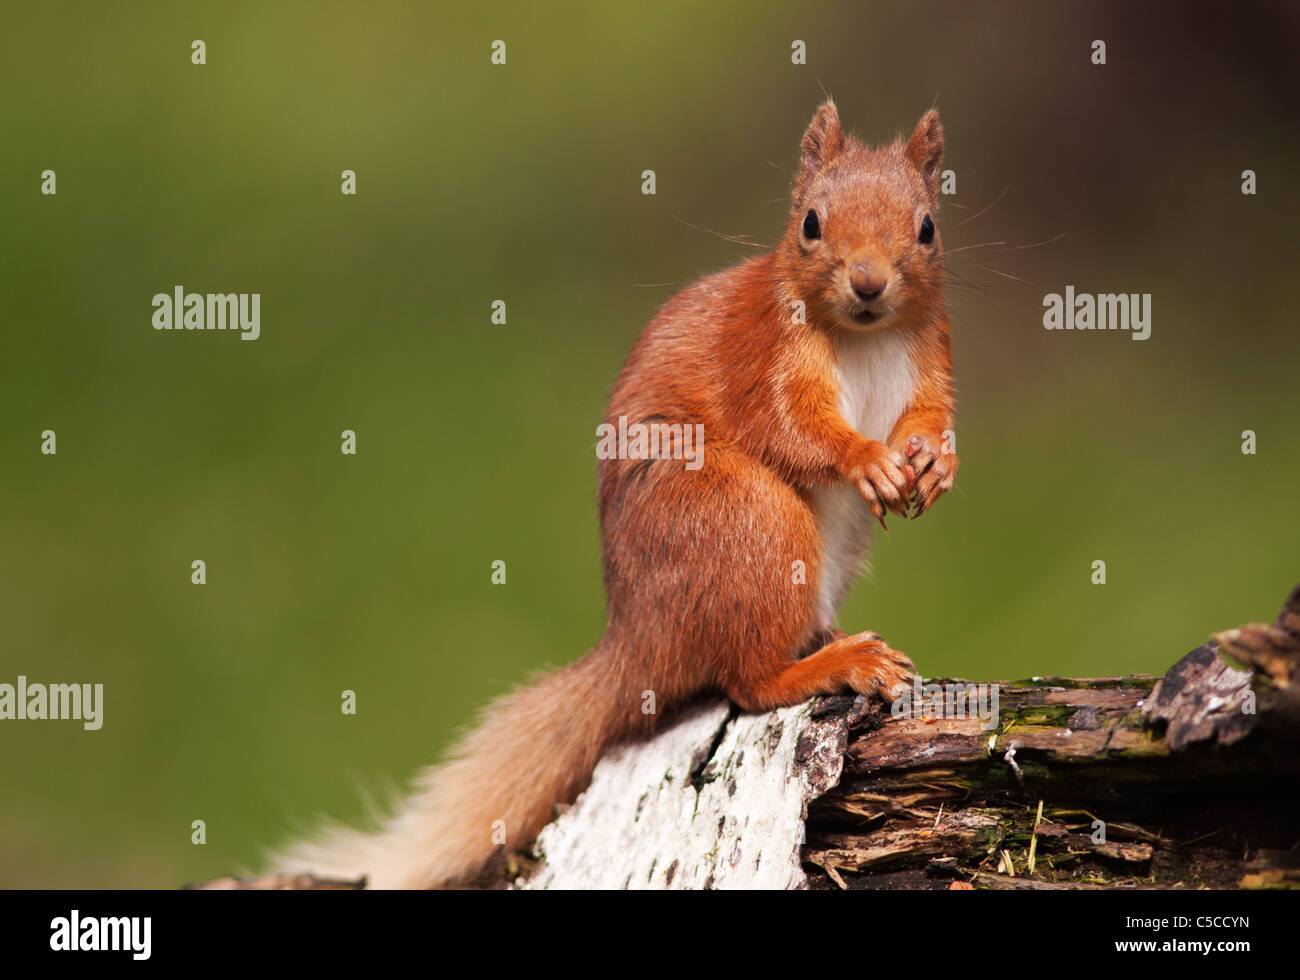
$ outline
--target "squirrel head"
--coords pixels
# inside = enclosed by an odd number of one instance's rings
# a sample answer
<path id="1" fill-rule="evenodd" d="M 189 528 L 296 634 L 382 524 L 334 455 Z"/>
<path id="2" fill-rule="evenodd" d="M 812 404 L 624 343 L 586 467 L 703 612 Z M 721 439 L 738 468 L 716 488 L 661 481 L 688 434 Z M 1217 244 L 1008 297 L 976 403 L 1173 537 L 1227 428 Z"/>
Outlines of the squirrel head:
<path id="1" fill-rule="evenodd" d="M 778 250 L 791 290 L 807 304 L 810 320 L 864 333 L 915 320 L 942 304 L 943 252 L 937 223 L 939 170 L 943 151 L 943 131 L 936 111 L 930 110 L 920 119 L 909 140 L 871 149 L 843 131 L 835 105 L 829 101 L 819 107 L 802 139 L 800 165 L 789 226 Z"/>

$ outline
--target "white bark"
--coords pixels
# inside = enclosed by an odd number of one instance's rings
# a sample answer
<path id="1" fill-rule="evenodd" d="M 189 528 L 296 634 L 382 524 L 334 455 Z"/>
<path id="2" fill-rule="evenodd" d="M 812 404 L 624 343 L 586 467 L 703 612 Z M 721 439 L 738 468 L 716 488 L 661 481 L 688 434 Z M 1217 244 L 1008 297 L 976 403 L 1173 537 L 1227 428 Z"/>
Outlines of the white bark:
<path id="1" fill-rule="evenodd" d="M 591 785 L 571 807 L 542 831 L 535 846 L 543 862 L 523 887 L 557 889 L 799 888 L 807 883 L 799 862 L 808 802 L 839 783 L 846 736 L 843 718 L 813 720 L 813 702 L 757 715 L 734 714 L 726 703 L 712 703 L 696 709 L 648 742 L 625 746 L 608 753 L 595 769 Z"/>

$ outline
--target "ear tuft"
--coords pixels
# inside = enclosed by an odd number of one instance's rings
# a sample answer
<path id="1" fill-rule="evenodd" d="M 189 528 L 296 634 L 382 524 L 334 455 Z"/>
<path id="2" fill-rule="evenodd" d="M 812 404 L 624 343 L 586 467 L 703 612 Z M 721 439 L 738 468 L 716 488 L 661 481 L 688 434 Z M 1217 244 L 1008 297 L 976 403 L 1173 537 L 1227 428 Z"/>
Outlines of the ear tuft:
<path id="1" fill-rule="evenodd" d="M 944 143 L 943 130 L 937 111 L 932 109 L 923 115 L 913 131 L 905 150 L 906 157 L 919 173 L 932 197 L 937 194 L 939 169 L 942 161 Z"/>
<path id="2" fill-rule="evenodd" d="M 800 167 L 797 190 L 797 196 L 802 197 L 813 177 L 824 169 L 844 146 L 844 136 L 839 116 L 833 101 L 827 101 L 819 107 L 802 139 Z"/>

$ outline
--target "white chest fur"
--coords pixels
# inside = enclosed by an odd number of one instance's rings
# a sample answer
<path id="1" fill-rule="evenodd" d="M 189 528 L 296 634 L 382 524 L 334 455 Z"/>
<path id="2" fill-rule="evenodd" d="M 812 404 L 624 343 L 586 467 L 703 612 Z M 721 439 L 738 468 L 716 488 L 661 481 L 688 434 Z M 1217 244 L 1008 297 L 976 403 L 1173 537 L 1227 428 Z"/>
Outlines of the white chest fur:
<path id="1" fill-rule="evenodd" d="M 900 331 L 887 329 L 865 334 L 837 333 L 835 345 L 836 375 L 840 390 L 839 410 L 848 424 L 869 440 L 885 441 L 912 399 L 916 381 L 916 371 L 909 353 L 908 338 Z M 846 483 L 815 486 L 812 496 L 822 540 L 816 612 L 817 627 L 827 629 L 834 625 L 835 613 L 864 562 L 874 520 L 856 488 Z"/>

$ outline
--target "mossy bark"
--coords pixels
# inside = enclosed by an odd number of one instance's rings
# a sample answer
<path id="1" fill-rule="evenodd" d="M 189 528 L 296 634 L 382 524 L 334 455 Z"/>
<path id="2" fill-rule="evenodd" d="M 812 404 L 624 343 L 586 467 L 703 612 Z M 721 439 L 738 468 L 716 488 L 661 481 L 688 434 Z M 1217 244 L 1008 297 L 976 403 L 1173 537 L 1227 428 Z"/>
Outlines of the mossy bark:
<path id="1" fill-rule="evenodd" d="M 892 718 L 878 708 L 862 713 L 851 727 L 840 785 L 810 805 L 803 856 L 812 888 L 948 888 L 958 881 L 982 888 L 1191 887 L 1300 887 L 1300 826 L 1290 804 L 1300 777 L 1291 694 L 1227 666 L 1209 644 L 1180 661 L 1163 679 L 1143 676 L 1089 679 L 1038 678 L 999 687 L 1000 717 L 995 731 L 986 730 L 977 719 Z M 853 718 L 851 698 L 829 699 L 820 712 Z"/>

